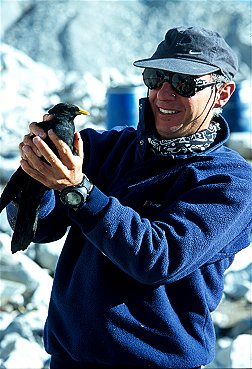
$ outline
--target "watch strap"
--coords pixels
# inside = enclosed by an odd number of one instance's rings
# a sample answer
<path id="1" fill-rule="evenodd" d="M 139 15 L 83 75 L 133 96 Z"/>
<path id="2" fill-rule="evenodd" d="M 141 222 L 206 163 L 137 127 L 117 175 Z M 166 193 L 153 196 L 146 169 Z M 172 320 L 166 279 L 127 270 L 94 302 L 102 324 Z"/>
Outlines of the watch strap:
<path id="1" fill-rule="evenodd" d="M 76 187 L 84 187 L 86 188 L 88 193 L 90 192 L 92 185 L 92 184 L 86 176 L 84 174 L 84 177 L 82 181 L 78 186 L 73 186 Z"/>

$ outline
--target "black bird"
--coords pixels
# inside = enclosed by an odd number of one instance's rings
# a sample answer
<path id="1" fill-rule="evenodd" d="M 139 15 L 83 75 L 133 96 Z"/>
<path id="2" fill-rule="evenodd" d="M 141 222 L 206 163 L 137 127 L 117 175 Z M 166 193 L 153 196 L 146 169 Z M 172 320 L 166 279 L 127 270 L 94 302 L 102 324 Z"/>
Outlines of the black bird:
<path id="1" fill-rule="evenodd" d="M 12 253 L 22 250 L 25 250 L 31 242 L 36 232 L 39 206 L 42 198 L 45 192 L 48 188 L 28 175 L 20 166 L 14 173 L 5 187 L 0 198 L 0 212 L 12 201 L 17 202 L 18 212 L 11 243 L 11 249 Z M 74 119 L 79 114 L 90 115 L 87 111 L 80 108 L 74 105 L 65 103 L 59 103 L 47 111 L 54 117 L 50 120 L 44 121 L 37 123 L 46 133 L 50 129 L 52 129 L 60 139 L 67 143 L 74 155 L 78 153 L 77 152 L 73 145 L 74 134 L 75 130 Z M 52 142 L 47 136 L 44 140 L 57 156 L 58 154 L 57 150 Z"/>

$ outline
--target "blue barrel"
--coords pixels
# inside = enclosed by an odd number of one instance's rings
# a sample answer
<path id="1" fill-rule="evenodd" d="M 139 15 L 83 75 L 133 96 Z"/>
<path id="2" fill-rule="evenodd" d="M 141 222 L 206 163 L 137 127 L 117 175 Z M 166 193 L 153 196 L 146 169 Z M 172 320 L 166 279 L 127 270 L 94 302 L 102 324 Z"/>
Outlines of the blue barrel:
<path id="1" fill-rule="evenodd" d="M 252 93 L 249 81 L 244 80 L 236 84 L 236 89 L 227 104 L 223 108 L 222 116 L 227 120 L 231 132 L 252 132 L 251 111 L 251 93 Z"/>
<path id="2" fill-rule="evenodd" d="M 138 123 L 139 113 L 139 99 L 146 96 L 146 89 L 142 86 L 136 86 L 129 85 L 123 86 L 112 87 L 108 89 L 106 99 L 107 99 L 106 116 L 106 126 L 108 130 L 116 126 L 126 125 L 136 127 Z"/>

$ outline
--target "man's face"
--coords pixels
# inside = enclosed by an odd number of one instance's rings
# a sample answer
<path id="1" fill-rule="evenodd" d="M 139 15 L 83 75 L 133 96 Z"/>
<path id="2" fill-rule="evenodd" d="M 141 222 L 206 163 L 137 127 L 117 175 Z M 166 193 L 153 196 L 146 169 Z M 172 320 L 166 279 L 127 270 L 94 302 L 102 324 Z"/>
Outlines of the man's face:
<path id="1" fill-rule="evenodd" d="M 212 115 L 212 109 L 214 105 L 215 91 L 215 87 L 209 87 L 197 92 L 193 97 L 184 97 L 175 92 L 169 82 L 164 82 L 162 86 L 156 89 L 149 90 L 149 99 L 152 110 L 154 114 L 156 130 L 161 137 L 166 139 L 179 137 L 183 136 L 187 136 L 196 132 L 200 127 L 200 130 L 206 129 L 210 123 Z M 200 76 L 200 79 L 211 81 L 211 75 Z"/>

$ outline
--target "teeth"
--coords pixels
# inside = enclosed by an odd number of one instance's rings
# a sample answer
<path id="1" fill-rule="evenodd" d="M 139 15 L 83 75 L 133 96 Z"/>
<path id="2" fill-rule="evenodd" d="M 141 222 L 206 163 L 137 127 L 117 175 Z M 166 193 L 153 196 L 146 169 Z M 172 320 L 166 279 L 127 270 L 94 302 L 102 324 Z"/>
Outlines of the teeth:
<path id="1" fill-rule="evenodd" d="M 160 112 L 164 114 L 176 114 L 177 112 L 178 111 L 172 110 L 168 110 L 160 108 L 159 107 Z"/>

